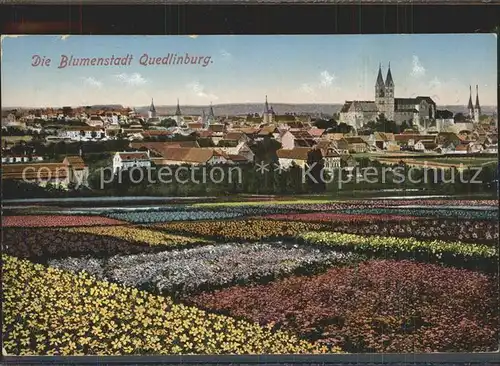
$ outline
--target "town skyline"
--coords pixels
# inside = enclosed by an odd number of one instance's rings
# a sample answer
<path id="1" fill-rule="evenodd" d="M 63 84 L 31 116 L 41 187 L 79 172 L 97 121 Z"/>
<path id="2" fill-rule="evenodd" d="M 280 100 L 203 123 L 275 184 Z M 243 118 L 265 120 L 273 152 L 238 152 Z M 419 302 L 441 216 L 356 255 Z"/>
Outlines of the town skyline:
<path id="1" fill-rule="evenodd" d="M 157 106 L 173 106 L 179 97 L 181 105 L 194 106 L 262 103 L 267 93 L 270 104 L 342 104 L 347 100 L 372 100 L 379 63 L 385 75 L 390 64 L 396 86 L 395 91 L 396 97 L 431 96 L 438 105 L 466 105 L 469 98 L 469 86 L 478 86 L 482 105 L 497 106 L 496 77 L 496 39 L 489 34 L 467 34 L 462 35 L 263 36 L 69 36 L 27 36 L 2 39 L 2 107 L 33 108 L 116 104 L 138 108 L 146 106 L 153 98 Z M 133 55 L 137 61 L 126 67 L 95 66 L 58 68 L 59 59 L 62 54 L 70 56 L 104 58 L 113 55 Z M 146 52 L 150 58 L 183 53 L 212 58 L 208 65 L 158 65 L 140 66 L 139 60 Z M 33 54 L 50 58 L 54 61 L 51 67 L 31 66 Z M 462 49 L 466 49 L 475 57 L 464 57 Z M 259 58 L 266 62 L 254 62 Z"/>

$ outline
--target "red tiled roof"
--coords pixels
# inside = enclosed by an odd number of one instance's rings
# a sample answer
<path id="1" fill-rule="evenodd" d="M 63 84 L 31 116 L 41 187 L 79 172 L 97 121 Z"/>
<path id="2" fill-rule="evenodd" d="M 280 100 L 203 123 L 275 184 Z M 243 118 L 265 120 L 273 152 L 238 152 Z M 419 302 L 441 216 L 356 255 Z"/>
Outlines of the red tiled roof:
<path id="1" fill-rule="evenodd" d="M 458 151 L 466 151 L 470 148 L 468 147 L 470 146 L 463 144 L 456 146 L 455 150 Z"/>
<path id="2" fill-rule="evenodd" d="M 228 155 L 228 158 L 233 161 L 246 162 L 249 160 L 245 157 L 241 155 Z"/>
<path id="3" fill-rule="evenodd" d="M 2 179 L 28 179 L 32 180 L 35 179 L 65 179 L 68 175 L 68 166 L 61 163 L 26 163 L 22 164 L 6 164 L 1 167 L 2 175 Z"/>
<path id="4" fill-rule="evenodd" d="M 189 128 L 194 129 L 201 129 L 203 128 L 203 124 L 202 123 L 194 122 L 193 123 L 189 123 L 187 124 Z"/>
<path id="5" fill-rule="evenodd" d="M 213 132 L 223 132 L 225 128 L 226 127 L 222 124 L 213 124 L 209 126 L 209 130 Z"/>
<path id="6" fill-rule="evenodd" d="M 310 135 L 314 137 L 318 137 L 322 136 L 325 131 L 325 129 L 312 128 L 307 131 Z"/>
<path id="7" fill-rule="evenodd" d="M 149 160 L 149 157 L 147 153 L 143 152 L 121 152 L 123 153 L 118 153 L 121 159 L 124 160 Z"/>
<path id="8" fill-rule="evenodd" d="M 168 150 L 172 148 L 199 148 L 199 145 L 197 141 L 169 141 L 167 142 L 133 142 L 130 144 L 131 148 L 136 149 L 140 149 L 145 148 L 149 150 L 153 151 L 160 155 L 164 157 L 168 155 Z"/>
<path id="9" fill-rule="evenodd" d="M 143 137 L 147 137 L 164 136 L 169 136 L 173 134 L 169 131 L 163 130 L 146 130 L 142 132 Z"/>
<path id="10" fill-rule="evenodd" d="M 209 161 L 212 157 L 217 156 L 225 156 L 211 148 L 178 148 L 174 147 L 167 150 L 165 156 L 163 156 L 163 159 L 155 159 L 153 160 L 156 164 L 161 165 L 166 165 L 169 161 L 192 163 L 205 163 Z"/>
<path id="11" fill-rule="evenodd" d="M 281 149 L 277 150 L 276 155 L 277 153 L 278 158 L 292 159 L 299 160 L 306 160 L 308 159 L 308 155 L 311 150 L 310 148 L 306 147 L 296 147 L 298 148 L 290 149 Z"/>
<path id="12" fill-rule="evenodd" d="M 242 132 L 228 132 L 224 137 L 225 140 L 238 140 L 245 134 Z"/>
<path id="13" fill-rule="evenodd" d="M 208 137 L 212 137 L 212 132 L 207 130 L 201 130 L 203 131 L 198 131 L 197 133 L 199 137 L 203 137 L 207 138 Z"/>
<path id="14" fill-rule="evenodd" d="M 86 166 L 83 160 L 80 156 L 68 156 L 64 159 L 63 163 L 67 163 L 70 166 L 75 169 L 84 169 Z"/>

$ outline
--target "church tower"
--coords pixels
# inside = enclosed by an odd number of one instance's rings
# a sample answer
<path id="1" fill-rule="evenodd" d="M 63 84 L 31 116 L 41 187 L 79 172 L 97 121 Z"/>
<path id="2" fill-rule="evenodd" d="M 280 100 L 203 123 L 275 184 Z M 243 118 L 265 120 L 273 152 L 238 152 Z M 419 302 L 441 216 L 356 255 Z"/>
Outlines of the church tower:
<path id="1" fill-rule="evenodd" d="M 468 115 L 470 119 L 474 119 L 474 109 L 472 101 L 472 96 L 471 85 L 470 87 L 470 93 L 468 105 Z"/>
<path id="2" fill-rule="evenodd" d="M 479 102 L 478 89 L 478 85 L 476 85 L 476 100 L 474 110 L 474 119 L 476 123 L 479 123 L 479 119 L 481 114 L 481 110 Z"/>
<path id="3" fill-rule="evenodd" d="M 385 111 L 386 109 L 385 115 L 387 120 L 394 120 L 395 104 L 394 90 L 395 88 L 390 67 L 390 62 L 389 65 L 388 70 L 385 82 Z"/>
<path id="4" fill-rule="evenodd" d="M 174 119 L 179 127 L 183 125 L 184 124 L 183 121 L 181 110 L 180 111 L 179 99 L 177 99 L 177 105 L 175 114 Z"/>
<path id="5" fill-rule="evenodd" d="M 202 109 L 202 114 L 199 119 L 198 121 L 201 123 L 204 129 L 207 129 L 208 127 L 205 111 L 205 109 Z"/>
<path id="6" fill-rule="evenodd" d="M 148 117 L 151 118 L 155 118 L 156 116 L 156 111 L 153 101 L 153 99 L 152 99 L 150 107 L 148 113 Z"/>
<path id="7" fill-rule="evenodd" d="M 381 69 L 381 65 L 379 63 L 379 69 L 377 78 L 375 86 L 375 101 L 377 108 L 380 113 L 385 113 L 385 86 L 383 78 Z"/>
<path id="8" fill-rule="evenodd" d="M 266 124 L 272 123 L 274 118 L 274 113 L 272 109 L 273 108 L 269 108 L 268 100 L 266 95 L 264 110 L 263 115 L 263 123 Z"/>
<path id="9" fill-rule="evenodd" d="M 216 118 L 214 112 L 212 103 L 211 102 L 210 107 L 207 122 L 207 127 L 216 122 Z"/>

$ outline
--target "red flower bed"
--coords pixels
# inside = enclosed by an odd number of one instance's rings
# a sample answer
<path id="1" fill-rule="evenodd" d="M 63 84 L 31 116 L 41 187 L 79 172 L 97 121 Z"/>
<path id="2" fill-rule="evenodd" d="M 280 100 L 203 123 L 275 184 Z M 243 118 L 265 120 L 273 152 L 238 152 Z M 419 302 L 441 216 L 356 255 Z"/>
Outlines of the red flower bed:
<path id="1" fill-rule="evenodd" d="M 497 279 L 482 273 L 408 261 L 372 260 L 350 267 L 336 267 L 321 275 L 311 277 L 303 276 L 290 277 L 270 284 L 244 287 L 239 286 L 191 297 L 188 301 L 204 308 L 223 312 L 264 324 L 274 324 L 275 328 L 286 329 L 313 341 L 338 346 L 348 352 L 396 352 L 495 351 L 498 346 L 498 298 Z"/>
<path id="2" fill-rule="evenodd" d="M 70 215 L 66 216 L 60 215 L 25 215 L 21 216 L 6 216 L 2 218 L 2 227 L 60 227 L 83 226 L 112 225 L 118 225 L 123 224 L 125 222 L 114 219 L 97 216 L 74 216 Z"/>
<path id="3" fill-rule="evenodd" d="M 422 217 L 418 217 L 395 215 L 357 215 L 323 212 L 324 213 L 314 212 L 313 213 L 291 214 L 281 214 L 269 215 L 262 217 L 265 219 L 281 220 L 317 222 L 370 222 L 393 221 L 401 221 L 422 220 Z"/>
<path id="4" fill-rule="evenodd" d="M 401 205 L 440 206 L 493 206 L 495 207 L 498 206 L 498 201 L 494 200 L 456 200 L 452 199 L 446 200 L 447 199 L 435 200 L 427 199 L 423 200 L 415 199 L 378 199 L 374 200 L 353 200 L 343 202 L 346 204 L 354 204 L 376 206 L 397 206 Z"/>

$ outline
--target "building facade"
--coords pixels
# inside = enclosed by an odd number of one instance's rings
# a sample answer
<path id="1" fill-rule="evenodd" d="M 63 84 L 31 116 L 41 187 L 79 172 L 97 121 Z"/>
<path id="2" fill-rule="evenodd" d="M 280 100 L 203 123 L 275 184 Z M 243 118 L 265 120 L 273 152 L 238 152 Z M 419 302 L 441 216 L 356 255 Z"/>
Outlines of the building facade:
<path id="1" fill-rule="evenodd" d="M 415 98 L 395 98 L 395 85 L 389 64 L 388 72 L 385 81 L 382 75 L 382 70 L 380 65 L 375 85 L 375 101 L 346 101 L 341 110 L 339 119 L 341 123 L 345 123 L 357 130 L 369 122 L 375 120 L 382 115 L 388 120 L 395 121 L 399 126 L 404 122 L 412 124 L 421 130 L 425 130 L 431 126 L 435 120 L 436 108 L 436 104 L 429 96 L 418 96 Z"/>

